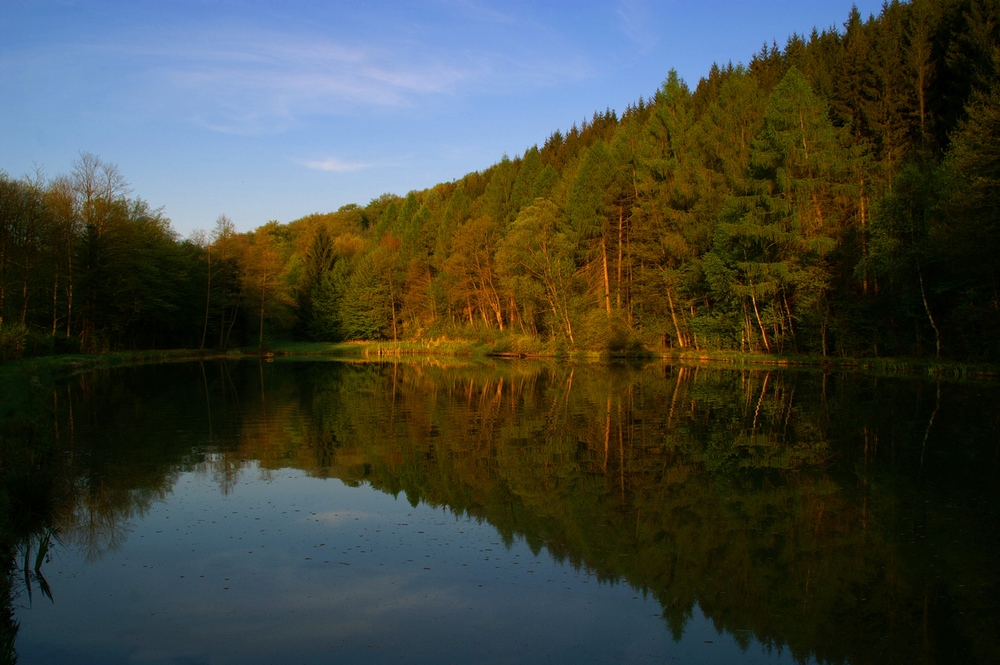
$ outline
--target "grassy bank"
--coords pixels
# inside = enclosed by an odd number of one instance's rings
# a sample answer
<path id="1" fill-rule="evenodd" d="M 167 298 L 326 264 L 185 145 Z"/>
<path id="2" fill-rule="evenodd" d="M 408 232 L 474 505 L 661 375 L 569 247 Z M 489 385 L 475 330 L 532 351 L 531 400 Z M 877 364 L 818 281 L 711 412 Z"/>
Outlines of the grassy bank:
<path id="1" fill-rule="evenodd" d="M 268 352 L 275 355 L 317 356 L 324 355 L 371 358 L 385 358 L 415 356 L 446 356 L 474 358 L 498 357 L 505 358 L 541 358 L 587 360 L 602 360 L 610 357 L 653 358 L 658 356 L 648 352 L 616 353 L 612 354 L 586 350 L 570 349 L 560 343 L 539 341 L 528 337 L 504 336 L 498 339 L 484 341 L 463 339 L 441 339 L 398 341 L 356 341 L 337 343 L 319 343 L 295 341 L 277 342 L 269 345 Z"/>
<path id="2" fill-rule="evenodd" d="M 605 352 L 571 349 L 559 344 L 507 336 L 497 340 L 481 341 L 455 339 L 391 342 L 367 342 L 319 343 L 291 341 L 272 344 L 269 352 L 279 355 L 310 356 L 336 356 L 362 358 L 388 358 L 414 356 L 449 356 L 473 358 L 499 357 L 510 358 L 547 358 L 591 362 L 625 359 L 750 368 L 779 368 L 808 367 L 826 369 L 847 369 L 886 375 L 909 375 L 939 378 L 1000 378 L 1000 366 L 926 359 L 886 358 L 848 358 L 796 355 L 781 356 L 720 350 L 673 349 L 666 351 L 652 351 L 642 348 L 619 352 Z"/>
<path id="3" fill-rule="evenodd" d="M 938 378 L 1000 378 L 1000 366 L 989 364 L 968 363 L 931 359 L 895 358 L 851 358 L 798 355 L 777 355 L 755 354 L 726 351 L 673 350 L 656 356 L 677 362 L 692 362 L 743 367 L 813 367 L 833 369 L 849 369 L 886 375 L 922 375 Z"/>
<path id="4" fill-rule="evenodd" d="M 639 348 L 616 352 L 571 349 L 554 342 L 543 342 L 532 338 L 507 335 L 494 340 L 446 339 L 391 341 L 310 342 L 290 340 L 274 340 L 263 351 L 253 348 L 231 350 L 227 352 L 190 350 L 166 350 L 44 356 L 0 363 L 0 386 L 5 382 L 3 377 L 16 373 L 21 379 L 35 377 L 33 381 L 101 368 L 207 359 L 286 356 L 293 357 L 335 357 L 361 359 L 386 359 L 410 357 L 451 357 L 471 360 L 491 358 L 548 358 L 581 362 L 601 362 L 611 360 L 661 361 L 692 365 L 751 368 L 776 368 L 809 367 L 824 369 L 847 369 L 883 375 L 903 375 L 958 379 L 1000 377 L 1000 366 L 926 359 L 886 358 L 844 358 L 798 355 L 781 356 L 718 350 L 677 349 L 657 351 Z"/>
<path id="5" fill-rule="evenodd" d="M 235 351 L 224 354 L 214 351 L 184 350 L 172 350 L 116 352 L 95 354 L 73 354 L 41 356 L 0 363 L 0 385 L 10 381 L 12 377 L 30 378 L 35 383 L 41 379 L 65 376 L 100 368 L 142 365 L 169 362 L 178 362 L 201 359 L 232 357 L 237 358 L 243 356 L 241 352 Z"/>
<path id="6" fill-rule="evenodd" d="M 342 356 L 363 358 L 370 357 L 396 357 L 422 355 L 460 356 L 479 357 L 486 355 L 488 349 L 482 344 L 468 340 L 443 340 L 435 340 L 391 342 L 387 341 L 358 341 L 331 343 L 325 342 L 284 341 L 271 343 L 268 347 L 268 352 L 277 355 L 313 356 Z"/>

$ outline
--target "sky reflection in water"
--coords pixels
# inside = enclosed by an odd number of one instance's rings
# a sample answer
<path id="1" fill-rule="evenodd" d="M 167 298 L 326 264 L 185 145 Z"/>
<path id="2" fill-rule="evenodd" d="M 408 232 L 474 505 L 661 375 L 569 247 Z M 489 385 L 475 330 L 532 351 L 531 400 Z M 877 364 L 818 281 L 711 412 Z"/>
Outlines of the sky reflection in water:
<path id="1" fill-rule="evenodd" d="M 224 663 L 350 661 L 389 662 L 523 662 L 525 658 L 558 662 L 793 662 L 789 654 L 766 651 L 756 644 L 743 653 L 730 636 L 718 634 L 697 608 L 679 644 L 672 641 L 657 604 L 623 583 L 608 584 L 551 557 L 543 548 L 536 556 L 522 540 L 507 547 L 492 526 L 424 504 L 414 507 L 403 497 L 315 478 L 294 470 L 267 471 L 250 464 L 227 496 L 206 472 L 183 472 L 166 499 L 131 521 L 120 547 L 89 562 L 79 547 L 60 547 L 46 570 L 56 602 L 38 602 L 20 612 L 18 651 L 24 663 Z"/>

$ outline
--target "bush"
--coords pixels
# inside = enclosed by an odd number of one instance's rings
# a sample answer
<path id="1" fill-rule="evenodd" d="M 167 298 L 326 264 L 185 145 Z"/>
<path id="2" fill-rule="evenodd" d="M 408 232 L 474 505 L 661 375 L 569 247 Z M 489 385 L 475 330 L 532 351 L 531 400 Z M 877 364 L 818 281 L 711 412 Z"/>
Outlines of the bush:
<path id="1" fill-rule="evenodd" d="M 80 344 L 78 338 L 59 335 L 55 336 L 32 329 L 20 324 L 0 326 L 0 362 L 19 359 L 59 354 L 72 354 L 80 352 Z"/>
<path id="2" fill-rule="evenodd" d="M 589 312 L 578 327 L 577 344 L 578 348 L 598 352 L 604 354 L 630 354 L 639 353 L 645 350 L 641 340 L 629 326 L 619 313 L 615 313 L 609 317 L 605 311 L 598 310 Z"/>
<path id="3" fill-rule="evenodd" d="M 6 325 L 0 326 L 0 361 L 4 361 L 22 358 L 25 354 L 26 341 L 28 337 L 28 331 L 26 327 L 20 324 Z"/>

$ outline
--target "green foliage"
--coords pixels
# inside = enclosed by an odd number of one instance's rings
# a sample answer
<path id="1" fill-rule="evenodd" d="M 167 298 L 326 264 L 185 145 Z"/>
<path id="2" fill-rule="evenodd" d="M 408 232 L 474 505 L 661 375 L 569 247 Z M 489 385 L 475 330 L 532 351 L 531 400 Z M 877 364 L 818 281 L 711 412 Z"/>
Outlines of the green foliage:
<path id="1" fill-rule="evenodd" d="M 350 273 L 348 262 L 344 259 L 339 259 L 331 269 L 323 273 L 312 293 L 312 319 L 309 326 L 310 337 L 317 341 L 339 342 L 348 338 L 343 317 L 343 309 Z"/>
<path id="2" fill-rule="evenodd" d="M 847 356 L 907 354 L 983 360 L 1000 358 L 996 219 L 997 61 L 1000 9 L 980 0 L 888 2 L 871 18 L 852 8 L 841 30 L 827 29 L 765 45 L 745 65 L 714 65 L 693 90 L 672 70 L 656 92 L 618 114 L 608 109 L 484 170 L 401 197 L 388 193 L 368 203 L 266 227 L 267 243 L 223 217 L 208 238 L 180 243 L 159 211 L 132 197 L 116 168 L 85 152 L 69 176 L 48 183 L 0 177 L 0 326 L 21 325 L 33 335 L 53 337 L 47 347 L 74 346 L 93 351 L 173 345 L 228 348 L 291 332 L 301 337 L 394 339 L 471 332 L 484 339 L 511 334 L 593 351 L 640 342 L 655 351 L 720 349 Z M 17 340 L 6 343 L 6 355 L 22 353 Z"/>
<path id="3" fill-rule="evenodd" d="M 346 281 L 340 312 L 340 329 L 345 339 L 366 339 L 371 340 L 392 339 L 393 313 L 392 295 L 387 281 L 380 278 L 375 258 L 370 255 L 362 258 Z"/>
<path id="4" fill-rule="evenodd" d="M 935 267 L 941 260 L 933 241 L 937 226 L 940 173 L 937 166 L 930 163 L 908 164 L 897 176 L 894 188 L 881 199 L 873 214 L 868 259 L 862 266 L 882 284 L 876 305 L 880 310 L 911 323 L 906 332 L 876 328 L 876 342 L 889 354 L 920 354 L 936 347 L 941 341 L 934 313 L 937 307 L 935 291 L 943 286 L 937 277 Z"/>
<path id="5" fill-rule="evenodd" d="M 21 324 L 0 325 L 0 362 L 17 359 L 48 355 L 57 352 L 73 352 L 73 346 L 62 342 L 61 338 L 51 336 Z"/>
<path id="6" fill-rule="evenodd" d="M 800 348 L 796 335 L 797 322 L 819 329 L 820 351 L 827 353 L 826 331 L 829 325 L 828 297 L 833 271 L 827 256 L 837 245 L 836 238 L 842 225 L 844 188 L 849 170 L 846 156 L 822 101 L 813 93 L 805 77 L 793 66 L 774 90 L 767 105 L 763 124 L 750 153 L 749 177 L 741 196 L 731 199 L 723 211 L 717 231 L 712 271 L 720 297 L 733 296 L 746 314 L 743 335 L 750 347 L 768 351 Z"/>
<path id="7" fill-rule="evenodd" d="M 573 256 L 577 232 L 563 218 L 557 205 L 549 199 L 539 199 L 520 213 L 497 250 L 497 263 L 505 288 L 518 295 L 522 303 L 527 303 L 530 312 L 540 314 L 545 323 L 545 328 L 555 337 L 563 337 L 574 345 L 573 325 L 576 318 L 575 294 L 573 280 L 575 266 Z"/>
<path id="8" fill-rule="evenodd" d="M 953 330 L 960 357 L 993 360 L 998 357 L 996 340 L 1000 338 L 1000 271 L 997 267 L 997 258 L 1000 254 L 1000 218 L 996 212 L 1000 195 L 1000 78 L 988 90 L 975 95 L 969 107 L 967 119 L 961 123 L 952 140 L 952 146 L 942 166 L 943 190 L 941 212 L 934 235 L 934 245 L 939 248 L 941 269 L 948 284 L 948 327 Z"/>

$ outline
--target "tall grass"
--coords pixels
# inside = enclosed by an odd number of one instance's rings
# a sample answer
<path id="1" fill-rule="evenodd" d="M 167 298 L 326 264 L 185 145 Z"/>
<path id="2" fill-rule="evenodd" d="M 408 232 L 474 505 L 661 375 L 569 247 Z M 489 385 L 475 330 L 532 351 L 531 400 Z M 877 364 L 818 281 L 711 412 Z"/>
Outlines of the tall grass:
<path id="1" fill-rule="evenodd" d="M 468 340 L 440 338 L 424 340 L 393 342 L 369 342 L 362 345 L 362 354 L 367 357 L 395 357 L 419 355 L 475 356 L 484 354 L 482 345 Z"/>
<path id="2" fill-rule="evenodd" d="M 45 598 L 53 601 L 51 589 L 42 572 L 43 563 L 48 561 L 50 550 L 56 538 L 52 528 L 46 527 L 41 532 L 29 534 L 23 543 L 23 561 L 22 570 L 24 578 L 24 582 L 30 603 L 33 599 L 33 588 L 36 583 L 40 591 Z"/>

